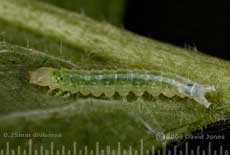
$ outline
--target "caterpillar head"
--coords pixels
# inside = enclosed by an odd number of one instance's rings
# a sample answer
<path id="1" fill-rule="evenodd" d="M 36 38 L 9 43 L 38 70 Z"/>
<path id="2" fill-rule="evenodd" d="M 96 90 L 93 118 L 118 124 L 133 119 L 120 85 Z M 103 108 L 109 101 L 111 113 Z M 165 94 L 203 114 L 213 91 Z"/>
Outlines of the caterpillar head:
<path id="1" fill-rule="evenodd" d="M 47 67 L 44 67 L 40 68 L 34 71 L 30 71 L 29 74 L 29 79 L 30 83 L 35 84 L 41 86 L 50 86 L 52 82 L 52 76 L 54 69 Z"/>

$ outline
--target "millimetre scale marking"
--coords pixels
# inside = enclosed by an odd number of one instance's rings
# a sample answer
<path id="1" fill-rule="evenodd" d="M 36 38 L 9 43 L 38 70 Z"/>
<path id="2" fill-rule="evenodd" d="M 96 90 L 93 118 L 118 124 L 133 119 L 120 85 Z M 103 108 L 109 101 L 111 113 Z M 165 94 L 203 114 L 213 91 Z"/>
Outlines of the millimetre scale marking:
<path id="1" fill-rule="evenodd" d="M 45 150 L 45 155 L 49 155 L 49 150 Z"/>
<path id="2" fill-rule="evenodd" d="M 50 155 L 54 155 L 54 144 L 55 143 L 51 142 L 50 147 Z"/>
<path id="3" fill-rule="evenodd" d="M 9 151 L 10 153 L 9 148 L 9 142 L 7 142 L 6 145 L 6 155 L 9 155 Z"/>
<path id="4" fill-rule="evenodd" d="M 40 146 L 40 155 L 43 155 L 43 146 Z"/>
<path id="5" fill-rule="evenodd" d="M 22 147 L 18 146 L 17 151 L 18 155 L 21 155 L 21 148 Z"/>
<path id="6" fill-rule="evenodd" d="M 214 150 L 214 155 L 217 155 L 217 150 Z"/>
<path id="7" fill-rule="evenodd" d="M 202 155 L 206 155 L 206 154 L 205 150 L 202 150 Z"/>
<path id="8" fill-rule="evenodd" d="M 73 155 L 76 155 L 77 153 L 77 143 L 75 141 L 73 144 Z"/>
<path id="9" fill-rule="evenodd" d="M 110 145 L 106 145 L 105 148 L 100 148 L 99 142 L 96 143 L 97 151 L 93 150 L 89 150 L 89 148 L 87 145 L 83 147 L 83 150 L 77 150 L 77 143 L 73 141 L 73 148 L 69 149 L 64 145 L 61 146 L 60 150 L 58 149 L 54 149 L 54 142 L 52 142 L 48 145 L 45 147 L 41 145 L 42 146 L 35 146 L 41 149 L 38 150 L 34 148 L 33 147 L 33 143 L 32 139 L 30 139 L 27 146 L 23 149 L 19 144 L 15 150 L 11 147 L 9 142 L 6 142 L 6 144 L 4 148 L 0 149 L 0 155 L 53 155 L 119 155 L 147 155 L 156 153 L 156 155 L 175 155 L 173 154 L 186 155 L 187 150 L 181 150 L 175 149 L 166 151 L 167 150 L 157 150 L 157 152 L 155 152 L 155 148 L 153 145 L 151 150 L 144 150 L 144 143 L 142 139 L 140 142 L 139 150 L 133 150 L 132 146 L 129 146 L 129 147 L 125 149 L 121 149 L 121 143 L 118 143 L 117 148 L 117 150 L 112 149 Z M 211 141 L 208 146 L 207 150 L 200 149 L 200 146 L 197 146 L 197 150 L 192 150 L 187 154 L 190 155 L 229 155 L 229 151 L 227 148 L 225 151 L 222 145 L 219 150 L 212 150 L 212 148 Z M 189 145 L 187 142 L 187 147 L 189 147 Z M 164 146 L 165 148 L 165 143 Z"/>
<path id="10" fill-rule="evenodd" d="M 30 138 L 29 143 L 29 155 L 32 155 L 32 140 Z"/>
<path id="11" fill-rule="evenodd" d="M 191 150 L 191 155 L 194 155 L 194 150 Z"/>
<path id="12" fill-rule="evenodd" d="M 62 145 L 62 155 L 65 155 L 65 147 L 66 146 Z"/>

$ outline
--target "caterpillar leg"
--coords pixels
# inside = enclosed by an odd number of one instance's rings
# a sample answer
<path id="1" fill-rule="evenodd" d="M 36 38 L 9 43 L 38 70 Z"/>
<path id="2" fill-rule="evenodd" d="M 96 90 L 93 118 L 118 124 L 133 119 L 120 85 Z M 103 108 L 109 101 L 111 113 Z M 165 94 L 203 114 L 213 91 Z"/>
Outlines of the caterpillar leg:
<path id="1" fill-rule="evenodd" d="M 122 104 L 128 103 L 127 102 L 127 98 L 126 97 L 122 97 Z"/>
<path id="2" fill-rule="evenodd" d="M 47 95 L 52 95 L 53 91 L 53 89 L 49 89 L 47 93 L 49 94 Z"/>
<path id="3" fill-rule="evenodd" d="M 71 94 L 72 93 L 67 92 L 67 93 L 62 96 L 65 98 L 69 98 Z"/>
<path id="4" fill-rule="evenodd" d="M 140 97 L 138 97 L 136 101 L 137 104 L 139 108 L 140 112 L 142 112 L 143 108 L 142 107 L 144 102 L 142 98 Z"/>
<path id="5" fill-rule="evenodd" d="M 47 95 L 52 95 L 55 91 L 55 89 L 51 88 L 50 88 L 47 93 L 49 94 Z"/>
<path id="6" fill-rule="evenodd" d="M 54 96 L 61 96 L 63 93 L 63 91 L 60 91 L 56 92 Z"/>

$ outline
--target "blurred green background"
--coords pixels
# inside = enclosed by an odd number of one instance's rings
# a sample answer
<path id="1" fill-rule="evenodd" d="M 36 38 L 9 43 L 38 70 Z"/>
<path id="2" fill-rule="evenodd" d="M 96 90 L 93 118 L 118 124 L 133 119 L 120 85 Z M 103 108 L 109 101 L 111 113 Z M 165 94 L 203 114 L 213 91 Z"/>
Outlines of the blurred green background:
<path id="1" fill-rule="evenodd" d="M 98 20 L 102 21 L 106 21 L 116 25 L 120 25 L 121 24 L 123 20 L 126 3 L 126 0 L 39 0 L 45 2 L 50 3 L 59 7 L 61 7 L 69 10 L 78 12 L 82 14 L 84 14 Z"/>

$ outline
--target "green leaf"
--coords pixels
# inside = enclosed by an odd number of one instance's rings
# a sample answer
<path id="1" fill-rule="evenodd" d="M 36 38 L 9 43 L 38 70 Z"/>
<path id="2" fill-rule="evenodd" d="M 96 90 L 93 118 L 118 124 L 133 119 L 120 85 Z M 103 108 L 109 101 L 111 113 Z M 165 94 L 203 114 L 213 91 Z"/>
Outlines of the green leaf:
<path id="1" fill-rule="evenodd" d="M 70 147 L 73 142 L 77 141 L 80 149 L 84 149 L 84 144 L 95 150 L 96 141 L 100 142 L 103 150 L 107 144 L 115 147 L 120 141 L 124 149 L 128 149 L 130 144 L 135 149 L 139 149 L 140 141 L 143 140 L 145 150 L 150 149 L 152 145 L 159 147 L 166 142 L 170 143 L 171 139 L 158 140 L 156 135 L 175 135 L 182 136 L 218 120 L 230 119 L 230 108 L 230 77 L 229 62 L 191 51 L 142 37 L 112 26 L 106 23 L 100 23 L 86 17 L 39 2 L 26 0 L 0 0 L 0 15 L 1 25 L 6 31 L 5 40 L 22 45 L 28 41 L 23 41 L 23 34 L 29 41 L 29 48 L 24 48 L 4 43 L 0 44 L 0 60 L 1 68 L 0 75 L 1 119 L 0 130 L 2 134 L 1 147 L 5 146 L 5 142 L 10 141 L 13 149 L 19 144 L 27 146 L 26 138 L 4 138 L 4 132 L 24 132 L 28 133 L 47 132 L 63 134 L 63 138 L 33 138 L 36 146 L 43 144 L 48 147 L 52 141 L 60 145 L 65 144 Z M 180 97 L 167 98 L 163 96 L 129 102 L 115 99 L 87 98 L 77 95 L 67 99 L 47 94 L 48 89 L 30 84 L 28 80 L 28 72 L 42 66 L 73 68 L 81 68 L 81 66 L 88 68 L 95 67 L 91 64 L 97 64 L 101 67 L 111 67 L 115 65 L 121 67 L 149 69 L 173 73 L 203 84 L 213 85 L 217 88 L 217 92 L 208 94 L 209 100 L 213 103 L 211 107 L 207 109 L 193 100 L 178 98 Z M 90 58 L 83 59 L 89 54 Z"/>

